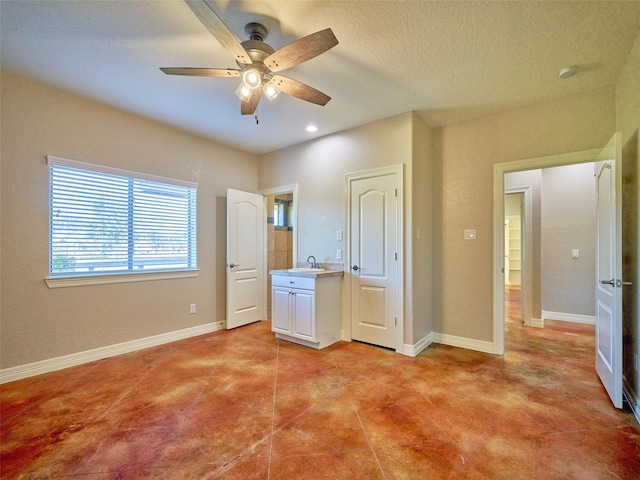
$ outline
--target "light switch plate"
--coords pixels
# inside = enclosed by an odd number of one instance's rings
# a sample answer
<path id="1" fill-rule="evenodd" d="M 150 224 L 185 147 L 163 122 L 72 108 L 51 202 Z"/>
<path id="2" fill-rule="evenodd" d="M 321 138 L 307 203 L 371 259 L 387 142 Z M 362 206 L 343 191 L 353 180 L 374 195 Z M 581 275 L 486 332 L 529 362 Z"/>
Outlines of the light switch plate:
<path id="1" fill-rule="evenodd" d="M 343 238 L 343 232 L 342 230 L 338 230 L 337 233 L 336 237 L 338 241 L 341 241 Z"/>
<path id="2" fill-rule="evenodd" d="M 464 232 L 464 239 L 467 240 L 475 240 L 476 238 L 476 230 L 474 229 L 465 229 Z"/>
<path id="3" fill-rule="evenodd" d="M 577 249 L 573 249 L 572 251 L 571 258 L 577 259 L 578 257 L 579 259 L 579 250 Z"/>

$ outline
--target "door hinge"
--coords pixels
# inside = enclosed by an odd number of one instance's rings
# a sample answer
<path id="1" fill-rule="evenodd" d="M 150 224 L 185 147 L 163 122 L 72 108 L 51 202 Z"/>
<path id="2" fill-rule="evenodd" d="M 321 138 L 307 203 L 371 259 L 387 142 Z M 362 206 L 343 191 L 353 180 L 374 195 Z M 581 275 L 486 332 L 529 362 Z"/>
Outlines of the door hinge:
<path id="1" fill-rule="evenodd" d="M 397 197 L 397 189 L 398 188 L 394 189 L 394 196 Z"/>
<path id="2" fill-rule="evenodd" d="M 394 325 L 397 326 L 397 317 L 394 317 Z"/>
<path id="3" fill-rule="evenodd" d="M 398 259 L 398 257 L 397 252 L 395 253 L 394 254 L 395 261 L 399 260 Z"/>

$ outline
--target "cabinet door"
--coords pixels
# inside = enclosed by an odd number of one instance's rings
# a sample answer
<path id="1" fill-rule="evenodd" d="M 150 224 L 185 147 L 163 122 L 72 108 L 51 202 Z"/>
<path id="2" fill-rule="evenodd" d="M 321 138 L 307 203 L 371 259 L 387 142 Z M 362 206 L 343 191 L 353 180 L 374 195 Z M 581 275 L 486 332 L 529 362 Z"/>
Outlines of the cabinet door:
<path id="1" fill-rule="evenodd" d="M 277 287 L 272 287 L 272 331 L 287 334 L 291 334 L 291 315 L 290 300 L 293 296 L 290 289 L 285 289 Z"/>
<path id="2" fill-rule="evenodd" d="M 315 291 L 293 290 L 294 294 L 293 313 L 293 335 L 299 338 L 316 342 L 315 309 Z"/>

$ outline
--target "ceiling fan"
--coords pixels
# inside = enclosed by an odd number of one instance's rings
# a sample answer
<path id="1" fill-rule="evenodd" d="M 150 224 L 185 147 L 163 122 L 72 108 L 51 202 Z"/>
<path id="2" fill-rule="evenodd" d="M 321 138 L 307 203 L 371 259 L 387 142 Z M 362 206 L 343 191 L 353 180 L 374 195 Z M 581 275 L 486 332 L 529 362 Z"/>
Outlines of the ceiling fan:
<path id="1" fill-rule="evenodd" d="M 264 42 L 268 34 L 267 28 L 258 23 L 248 23 L 244 30 L 250 39 L 241 43 L 205 0 L 185 0 L 192 11 L 224 48 L 231 53 L 240 68 L 236 69 L 204 68 L 159 68 L 166 74 L 176 75 L 222 77 L 242 77 L 242 82 L 235 92 L 241 100 L 241 115 L 250 115 L 255 112 L 262 92 L 272 101 L 281 91 L 298 98 L 322 106 L 328 103 L 330 97 L 316 89 L 303 83 L 274 73 L 293 67 L 317 56 L 337 45 L 338 41 L 330 28 L 312 34 L 288 44 L 277 51 Z"/>

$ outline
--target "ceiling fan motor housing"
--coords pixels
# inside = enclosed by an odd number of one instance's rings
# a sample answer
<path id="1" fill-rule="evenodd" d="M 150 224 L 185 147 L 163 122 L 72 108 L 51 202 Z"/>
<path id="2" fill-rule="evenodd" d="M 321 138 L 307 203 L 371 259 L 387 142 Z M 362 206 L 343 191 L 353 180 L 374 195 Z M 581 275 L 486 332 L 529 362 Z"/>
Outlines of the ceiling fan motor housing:
<path id="1" fill-rule="evenodd" d="M 245 32 L 250 39 L 240 43 L 253 62 L 252 64 L 236 63 L 243 69 L 248 67 L 258 70 L 265 81 L 269 79 L 269 70 L 264 64 L 264 60 L 276 51 L 263 41 L 268 35 L 268 29 L 261 24 L 252 22 L 245 26 Z"/>
<path id="2" fill-rule="evenodd" d="M 250 40 L 254 40 L 263 41 L 267 38 L 268 34 L 268 30 L 264 25 L 255 22 L 251 22 L 245 25 L 244 31 Z"/>

